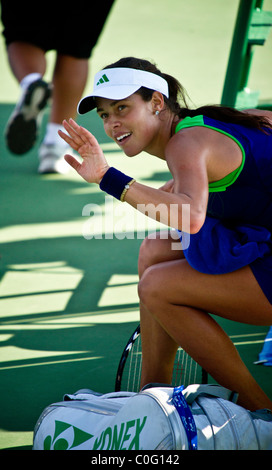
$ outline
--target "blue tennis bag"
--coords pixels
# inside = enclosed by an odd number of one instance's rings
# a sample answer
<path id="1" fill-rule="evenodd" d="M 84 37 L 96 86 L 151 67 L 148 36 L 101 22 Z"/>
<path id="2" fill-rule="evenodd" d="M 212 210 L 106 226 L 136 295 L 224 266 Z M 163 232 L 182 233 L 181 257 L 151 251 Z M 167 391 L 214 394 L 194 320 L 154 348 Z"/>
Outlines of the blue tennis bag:
<path id="1" fill-rule="evenodd" d="M 155 386 L 151 385 L 138 393 L 128 392 L 117 392 L 101 395 L 89 390 L 81 390 L 72 395 L 65 395 L 63 401 L 52 404 L 43 411 L 35 427 L 33 449 L 38 450 L 272 450 L 272 413 L 267 410 L 251 412 L 233 403 L 237 398 L 233 392 L 216 385 L 190 385 L 184 390 L 183 386 L 177 387 Z"/>

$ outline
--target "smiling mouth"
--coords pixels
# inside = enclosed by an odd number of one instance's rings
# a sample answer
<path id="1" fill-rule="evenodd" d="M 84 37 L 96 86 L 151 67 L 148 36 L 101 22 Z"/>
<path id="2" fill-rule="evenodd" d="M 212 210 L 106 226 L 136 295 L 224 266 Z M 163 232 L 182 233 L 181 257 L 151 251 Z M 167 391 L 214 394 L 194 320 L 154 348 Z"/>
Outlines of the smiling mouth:
<path id="1" fill-rule="evenodd" d="M 116 139 L 119 144 L 121 144 L 125 142 L 132 134 L 133 133 L 126 133 L 122 135 L 117 137 Z"/>

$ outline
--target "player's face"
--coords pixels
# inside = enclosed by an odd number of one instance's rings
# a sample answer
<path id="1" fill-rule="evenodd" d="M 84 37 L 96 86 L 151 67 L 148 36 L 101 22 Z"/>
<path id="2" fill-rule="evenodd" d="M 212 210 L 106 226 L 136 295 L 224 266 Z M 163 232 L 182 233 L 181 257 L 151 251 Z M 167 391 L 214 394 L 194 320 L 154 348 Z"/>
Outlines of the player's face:
<path id="1" fill-rule="evenodd" d="M 144 102 L 140 95 L 136 93 L 123 100 L 114 100 L 103 98 L 97 98 L 97 112 L 103 121 L 106 134 L 118 144 L 123 150 L 127 156 L 133 156 L 138 154 L 144 150 L 150 153 L 153 145 L 154 147 L 154 140 L 158 131 L 157 119 L 154 118 L 154 111 L 152 101 Z"/>

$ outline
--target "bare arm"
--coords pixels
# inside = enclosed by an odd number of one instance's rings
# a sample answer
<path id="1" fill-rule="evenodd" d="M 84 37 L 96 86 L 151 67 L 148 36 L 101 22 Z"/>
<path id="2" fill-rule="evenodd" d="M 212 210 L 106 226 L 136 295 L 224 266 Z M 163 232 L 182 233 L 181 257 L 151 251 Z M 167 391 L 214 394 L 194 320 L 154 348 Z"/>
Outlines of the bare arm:
<path id="1" fill-rule="evenodd" d="M 190 209 L 190 233 L 196 233 L 201 228 L 205 219 L 208 195 L 208 185 L 206 168 L 202 158 L 198 156 L 192 160 L 191 156 L 192 152 L 197 153 L 199 149 L 192 150 L 190 142 L 182 152 L 179 147 L 179 138 L 172 137 L 173 141 L 168 149 L 170 165 L 169 167 L 174 177 L 174 182 L 168 183 L 162 189 L 156 189 L 136 182 L 131 185 L 125 196 L 125 201 L 138 210 L 168 226 L 181 230 L 183 229 L 183 214 L 182 205 L 186 204 Z M 68 124 L 65 120 L 64 126 L 69 136 L 59 130 L 59 135 L 75 150 L 79 152 L 83 160 L 81 163 L 69 154 L 65 156 L 66 161 L 77 171 L 80 176 L 88 182 L 99 184 L 103 176 L 109 168 L 108 164 L 101 148 L 93 135 L 70 119 Z M 185 154 L 190 150 L 190 156 Z M 182 166 L 179 161 L 183 161 Z"/>

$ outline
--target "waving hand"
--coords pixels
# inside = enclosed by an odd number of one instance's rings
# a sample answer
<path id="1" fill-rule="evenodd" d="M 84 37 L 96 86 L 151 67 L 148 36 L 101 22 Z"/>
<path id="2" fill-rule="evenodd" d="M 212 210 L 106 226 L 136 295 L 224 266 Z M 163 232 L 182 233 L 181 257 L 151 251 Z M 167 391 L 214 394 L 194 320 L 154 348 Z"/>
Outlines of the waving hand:
<path id="1" fill-rule="evenodd" d="M 78 125 L 73 119 L 69 119 L 69 121 L 63 121 L 63 125 L 68 134 L 68 135 L 60 130 L 59 131 L 59 135 L 75 150 L 79 153 L 83 160 L 81 164 L 76 158 L 68 154 L 65 155 L 65 160 L 69 163 L 72 168 L 76 170 L 79 175 L 88 182 L 99 184 L 102 178 L 109 167 L 102 150 L 94 136 L 84 128 Z"/>

